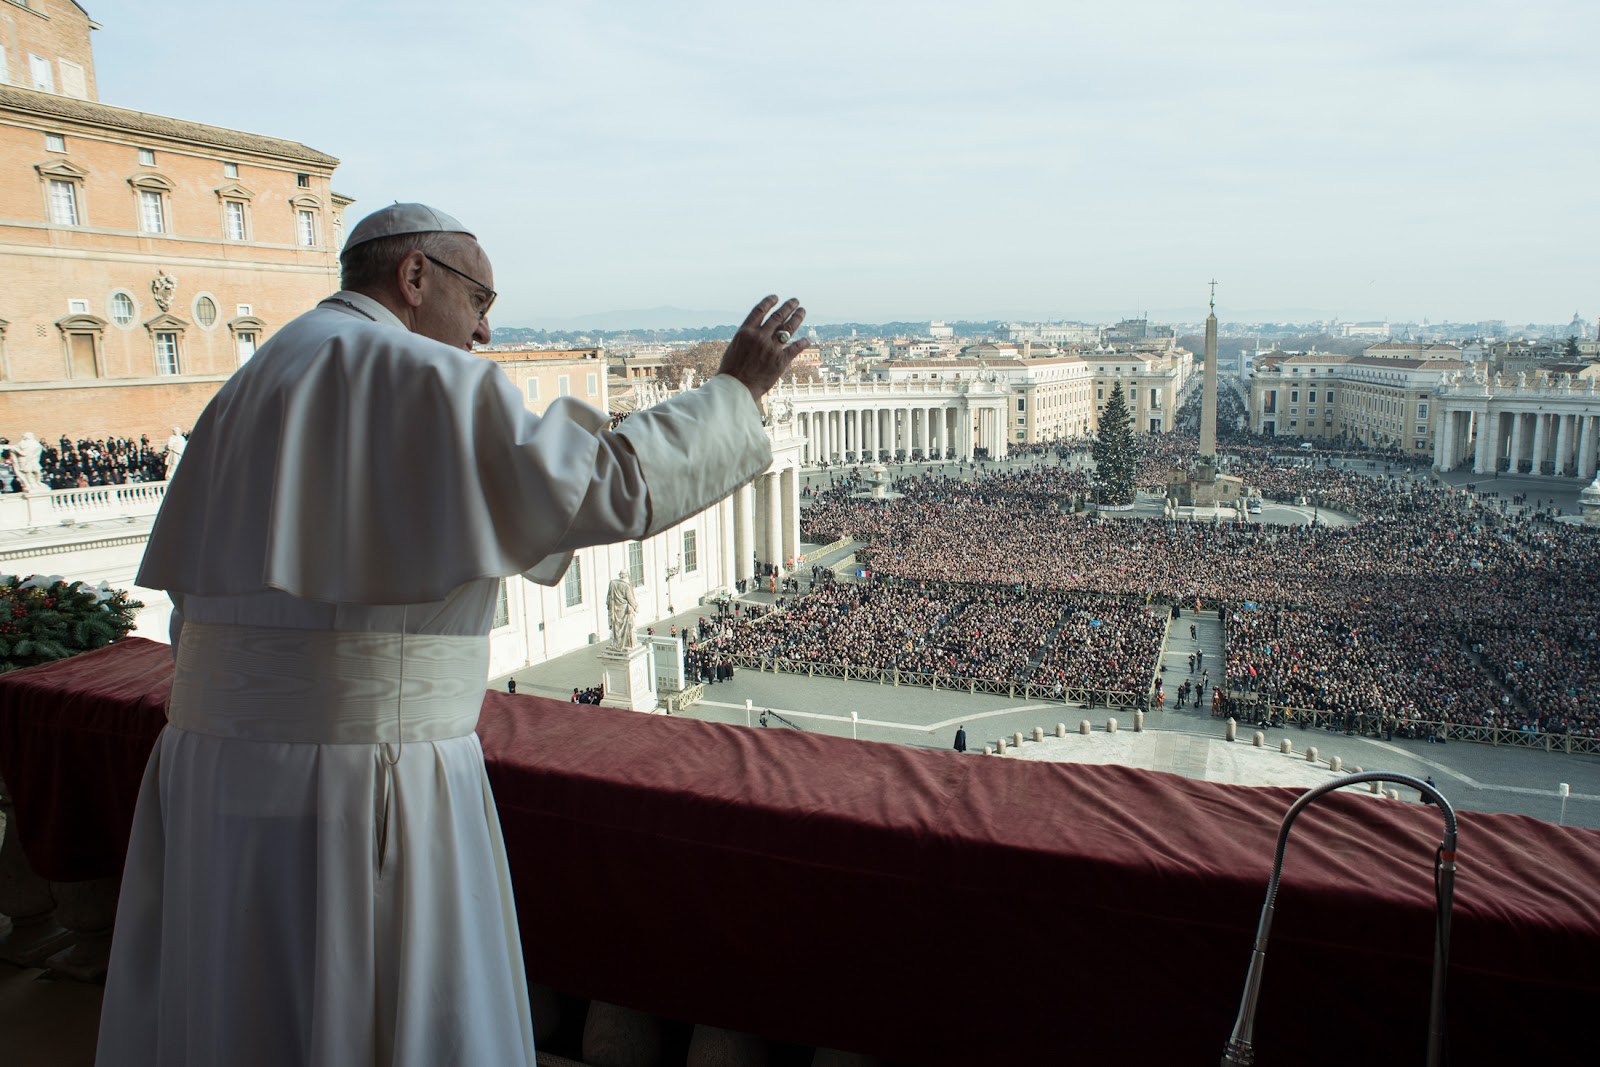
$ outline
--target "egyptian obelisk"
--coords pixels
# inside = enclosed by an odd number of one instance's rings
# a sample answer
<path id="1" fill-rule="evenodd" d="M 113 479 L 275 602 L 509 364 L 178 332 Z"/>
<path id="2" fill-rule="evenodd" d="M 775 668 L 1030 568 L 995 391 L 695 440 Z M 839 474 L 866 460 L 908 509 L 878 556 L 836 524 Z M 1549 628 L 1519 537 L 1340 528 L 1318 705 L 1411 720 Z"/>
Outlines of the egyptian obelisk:
<path id="1" fill-rule="evenodd" d="M 1211 285 L 1210 313 L 1206 321 L 1204 356 L 1205 360 L 1199 450 L 1201 463 L 1214 470 L 1216 466 L 1217 376 L 1217 322 L 1214 297 L 1216 281 L 1212 280 Z"/>

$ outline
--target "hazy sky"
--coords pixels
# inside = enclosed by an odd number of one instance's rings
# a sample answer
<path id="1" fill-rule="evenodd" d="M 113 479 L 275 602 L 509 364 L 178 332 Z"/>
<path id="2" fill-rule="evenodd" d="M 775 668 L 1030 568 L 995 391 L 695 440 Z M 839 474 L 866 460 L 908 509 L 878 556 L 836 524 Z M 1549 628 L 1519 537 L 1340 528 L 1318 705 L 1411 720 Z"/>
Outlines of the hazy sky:
<path id="1" fill-rule="evenodd" d="M 1557 321 L 1600 313 L 1600 63 L 1600 4 L 1592 0 L 1343 0 L 1293 4 L 1275 0 L 708 2 L 701 0 L 279 3 L 252 9 L 195 0 L 83 0 L 92 17 L 102 101 L 297 140 L 341 158 L 334 188 L 357 199 L 347 224 L 393 199 L 432 202 L 475 228 L 496 264 L 496 325 L 544 325 L 609 310 L 665 306 L 731 312 L 771 290 L 802 296 L 816 321 L 1010 317 L 1097 318 L 1136 311 L 1195 312 L 1215 275 L 1223 318 L 1276 311 L 1361 318 Z"/>

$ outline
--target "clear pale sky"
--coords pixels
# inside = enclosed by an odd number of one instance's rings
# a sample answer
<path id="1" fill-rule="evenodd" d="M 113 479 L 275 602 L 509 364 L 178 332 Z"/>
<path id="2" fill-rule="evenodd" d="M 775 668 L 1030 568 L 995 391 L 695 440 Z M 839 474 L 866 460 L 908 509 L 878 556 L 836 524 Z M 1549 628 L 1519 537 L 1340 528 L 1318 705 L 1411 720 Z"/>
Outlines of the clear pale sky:
<path id="1" fill-rule="evenodd" d="M 197 0 L 82 0 L 102 28 L 93 39 L 103 102 L 298 140 L 341 158 L 334 188 L 357 199 L 347 224 L 393 199 L 432 202 L 475 228 L 496 264 L 496 325 L 566 325 L 590 313 L 666 306 L 729 314 L 770 290 L 803 297 L 816 321 L 950 318 L 1098 318 L 1137 311 L 1196 314 L 1215 275 L 1220 315 L 1560 322 L 1600 313 L 1596 239 L 1600 234 L 1600 4 L 1593 0 L 1380 0 L 1161 2 L 715 2 L 692 0 L 279 3 L 247 9 Z"/>

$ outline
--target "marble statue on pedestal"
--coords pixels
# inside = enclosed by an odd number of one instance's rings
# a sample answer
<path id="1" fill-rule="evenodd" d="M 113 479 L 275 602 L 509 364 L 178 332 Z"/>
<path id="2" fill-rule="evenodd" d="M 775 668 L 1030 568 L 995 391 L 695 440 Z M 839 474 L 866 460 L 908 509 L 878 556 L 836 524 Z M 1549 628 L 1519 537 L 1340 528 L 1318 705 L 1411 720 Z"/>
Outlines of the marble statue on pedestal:
<path id="1" fill-rule="evenodd" d="M 634 621 L 636 616 L 638 605 L 627 570 L 622 570 L 609 586 L 607 596 L 607 609 L 612 632 L 610 648 L 620 651 L 624 651 L 635 645 Z"/>

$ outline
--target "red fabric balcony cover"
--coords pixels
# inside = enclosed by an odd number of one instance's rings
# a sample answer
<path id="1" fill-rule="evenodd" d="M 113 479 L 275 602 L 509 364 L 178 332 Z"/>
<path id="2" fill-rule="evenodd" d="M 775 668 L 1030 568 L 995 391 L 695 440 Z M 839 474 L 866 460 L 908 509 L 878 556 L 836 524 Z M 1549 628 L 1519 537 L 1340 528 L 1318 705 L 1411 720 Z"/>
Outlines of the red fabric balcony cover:
<path id="1" fill-rule="evenodd" d="M 488 692 L 479 727 L 511 859 L 530 980 L 567 992 L 781 1039 L 867 1052 L 914 1064 L 1215 1064 L 1234 1018 L 1279 823 L 1296 790 L 1212 785 L 1157 772 L 994 759 L 636 714 Z M 1434 809 L 1339 794 L 1298 819 L 1273 927 L 1256 1046 L 1262 1064 L 1420 1063 L 1424 1047 L 1433 937 L 1431 859 L 1442 830 Z M 1592 1062 L 1587 1026 L 1600 1008 L 1600 835 L 1522 817 L 1463 813 L 1450 980 L 1450 1047 L 1452 1064 Z M 104 650 L 0 678 L 0 763 L 34 869 L 53 881 L 117 874 L 145 758 L 160 727 L 171 658 L 167 646 L 131 639 Z"/>

